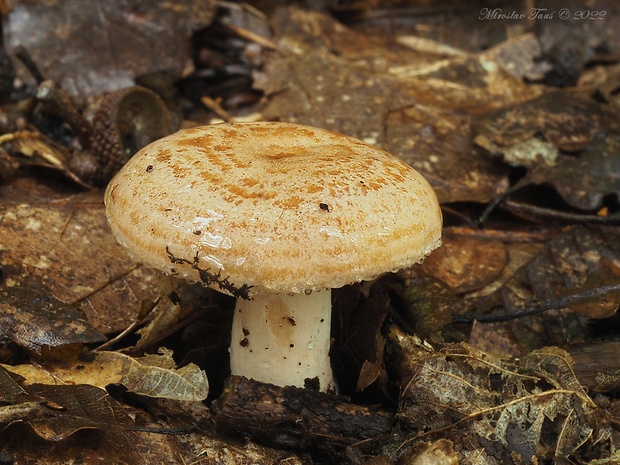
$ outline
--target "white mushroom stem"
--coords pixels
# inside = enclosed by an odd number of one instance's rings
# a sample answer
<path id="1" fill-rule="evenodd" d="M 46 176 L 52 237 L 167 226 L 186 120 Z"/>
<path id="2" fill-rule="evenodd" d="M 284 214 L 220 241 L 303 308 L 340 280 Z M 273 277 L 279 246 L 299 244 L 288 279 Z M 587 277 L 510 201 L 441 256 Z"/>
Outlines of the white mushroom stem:
<path id="1" fill-rule="evenodd" d="M 335 387 L 329 358 L 331 318 L 331 291 L 324 290 L 307 294 L 263 294 L 254 296 L 253 300 L 237 299 L 233 322 L 230 352 L 232 374 L 247 377 L 260 382 L 278 385 L 304 387 L 306 378 L 318 378 L 321 392 Z"/>

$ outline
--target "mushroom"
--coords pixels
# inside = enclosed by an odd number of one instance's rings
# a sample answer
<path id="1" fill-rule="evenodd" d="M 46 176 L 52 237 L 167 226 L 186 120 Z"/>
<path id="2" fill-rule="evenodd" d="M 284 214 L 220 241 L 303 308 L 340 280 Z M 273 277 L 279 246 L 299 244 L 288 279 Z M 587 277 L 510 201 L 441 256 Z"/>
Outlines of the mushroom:
<path id="1" fill-rule="evenodd" d="M 134 260 L 169 274 L 206 285 L 237 298 L 233 322 L 230 350 L 232 374 L 281 386 L 306 387 L 306 379 L 318 380 L 322 392 L 335 388 L 330 362 L 331 290 L 404 268 L 420 261 L 441 243 L 442 216 L 435 193 L 424 178 L 404 162 L 378 148 L 355 139 L 321 129 L 289 123 L 263 122 L 259 123 L 225 123 L 186 129 L 154 142 L 137 153 L 110 182 L 105 193 L 106 214 L 113 234 Z"/>

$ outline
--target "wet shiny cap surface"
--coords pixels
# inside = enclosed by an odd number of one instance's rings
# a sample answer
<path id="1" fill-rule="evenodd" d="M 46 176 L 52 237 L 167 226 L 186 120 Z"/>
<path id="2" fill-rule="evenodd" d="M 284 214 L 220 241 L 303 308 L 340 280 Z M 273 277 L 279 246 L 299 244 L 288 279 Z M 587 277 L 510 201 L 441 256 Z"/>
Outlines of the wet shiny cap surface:
<path id="1" fill-rule="evenodd" d="M 199 282 L 238 297 L 248 297 L 257 292 L 300 292 L 338 287 L 409 266 L 421 260 L 440 244 L 442 217 L 435 193 L 423 177 L 402 161 L 375 147 L 352 138 L 320 129 L 293 124 L 292 123 L 226 123 L 183 130 L 150 144 L 135 155 L 110 182 L 105 194 L 106 213 L 114 236 L 134 260 L 161 271 Z"/>

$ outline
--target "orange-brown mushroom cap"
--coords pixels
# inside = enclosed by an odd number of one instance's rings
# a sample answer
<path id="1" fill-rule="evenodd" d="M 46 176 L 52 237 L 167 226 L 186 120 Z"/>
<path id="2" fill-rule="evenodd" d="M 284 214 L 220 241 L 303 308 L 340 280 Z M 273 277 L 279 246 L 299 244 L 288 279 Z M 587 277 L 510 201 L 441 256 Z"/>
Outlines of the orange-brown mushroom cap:
<path id="1" fill-rule="evenodd" d="M 226 123 L 183 130 L 154 142 L 137 153 L 110 182 L 105 195 L 106 211 L 113 234 L 135 260 L 153 268 L 194 281 L 200 281 L 233 295 L 247 297 L 254 292 L 281 292 L 292 293 L 340 287 L 349 283 L 371 279 L 384 272 L 398 270 L 418 262 L 440 245 L 442 218 L 436 195 L 427 181 L 407 164 L 380 149 L 350 137 L 311 127 L 287 123 L 265 122 L 261 123 Z"/>

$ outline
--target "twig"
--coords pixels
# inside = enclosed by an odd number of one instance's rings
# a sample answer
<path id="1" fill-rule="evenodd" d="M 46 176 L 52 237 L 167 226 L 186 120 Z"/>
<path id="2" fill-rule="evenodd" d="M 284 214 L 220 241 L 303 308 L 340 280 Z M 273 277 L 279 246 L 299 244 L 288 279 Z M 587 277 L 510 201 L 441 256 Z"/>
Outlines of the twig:
<path id="1" fill-rule="evenodd" d="M 475 321 L 482 323 L 502 322 L 530 316 L 538 314 L 548 310 L 564 308 L 576 304 L 581 303 L 590 299 L 604 297 L 610 293 L 620 291 L 620 283 L 598 287 L 544 302 L 531 305 L 522 310 L 518 310 L 508 314 L 496 314 L 474 315 L 473 314 L 459 315 L 453 318 L 453 323 L 467 323 Z"/>
<path id="2" fill-rule="evenodd" d="M 449 236 L 470 237 L 474 238 L 507 242 L 529 243 L 530 242 L 542 242 L 551 240 L 557 235 L 557 231 L 551 230 L 529 231 L 516 231 L 506 230 L 484 229 L 477 229 L 465 227 L 452 227 L 448 226 L 443 229 L 443 236 Z"/>
<path id="3" fill-rule="evenodd" d="M 544 217 L 559 219 L 572 222 L 585 223 L 608 224 L 620 224 L 620 211 L 607 216 L 603 216 L 595 214 L 583 214 L 549 209 L 532 205 L 525 204 L 509 200 L 504 203 L 506 209 L 513 211 L 522 212 Z"/>
<path id="4" fill-rule="evenodd" d="M 20 45 L 15 48 L 14 53 L 15 57 L 19 59 L 33 77 L 37 83 L 37 84 L 41 84 L 45 79 L 43 74 L 37 65 L 34 61 L 29 53 L 26 48 Z"/>
<path id="5" fill-rule="evenodd" d="M 207 108 L 215 113 L 219 117 L 223 120 L 227 122 L 231 121 L 232 117 L 220 104 L 220 102 L 213 99 L 208 96 L 202 96 L 201 99 L 201 103 Z"/>

